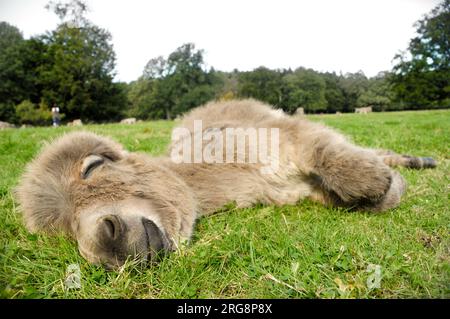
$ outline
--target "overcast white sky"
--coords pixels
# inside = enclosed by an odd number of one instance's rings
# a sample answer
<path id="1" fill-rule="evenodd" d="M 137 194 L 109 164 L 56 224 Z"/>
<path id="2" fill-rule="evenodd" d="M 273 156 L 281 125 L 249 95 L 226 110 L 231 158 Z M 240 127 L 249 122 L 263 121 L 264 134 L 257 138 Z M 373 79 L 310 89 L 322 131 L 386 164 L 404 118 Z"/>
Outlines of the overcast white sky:
<path id="1" fill-rule="evenodd" d="M 184 43 L 194 42 L 198 48 L 205 50 L 205 62 L 217 70 L 230 71 L 236 68 L 240 70 L 250 70 L 262 65 L 272 68 L 294 68 L 302 66 L 320 71 L 353 72 L 362 70 L 369 76 L 375 76 L 379 71 L 391 69 L 394 55 L 407 47 L 409 41 L 415 34 L 414 23 L 438 4 L 439 0 L 183 0 L 87 0 L 91 10 L 88 16 L 94 23 L 112 32 L 114 48 L 117 56 L 116 80 L 131 81 L 140 76 L 147 61 L 151 58 L 161 55 L 165 56 Z M 0 21 L 5 21 L 18 27 L 26 38 L 55 28 L 59 18 L 44 8 L 48 0 L 0 0 Z"/>

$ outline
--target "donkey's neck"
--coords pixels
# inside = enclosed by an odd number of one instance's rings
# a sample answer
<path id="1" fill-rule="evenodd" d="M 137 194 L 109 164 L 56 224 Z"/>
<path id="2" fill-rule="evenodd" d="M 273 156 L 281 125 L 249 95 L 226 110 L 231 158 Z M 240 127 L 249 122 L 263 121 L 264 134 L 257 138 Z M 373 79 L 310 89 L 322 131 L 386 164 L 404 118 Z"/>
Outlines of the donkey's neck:
<path id="1" fill-rule="evenodd" d="M 262 185 L 265 184 L 256 168 L 248 166 L 228 164 L 177 164 L 167 159 L 164 164 L 181 179 L 185 182 L 192 191 L 198 206 L 198 216 L 207 215 L 217 211 L 227 204 L 234 203 L 241 207 L 248 206 L 255 203 L 260 200 L 263 192 Z"/>

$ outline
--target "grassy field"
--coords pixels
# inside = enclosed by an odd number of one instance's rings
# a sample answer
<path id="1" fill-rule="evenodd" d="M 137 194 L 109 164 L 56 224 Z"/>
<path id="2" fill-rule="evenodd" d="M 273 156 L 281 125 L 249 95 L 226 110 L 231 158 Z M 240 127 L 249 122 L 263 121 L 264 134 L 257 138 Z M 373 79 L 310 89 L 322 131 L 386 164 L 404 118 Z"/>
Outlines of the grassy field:
<path id="1" fill-rule="evenodd" d="M 89 265 L 78 253 L 76 244 L 66 238 L 29 234 L 21 224 L 21 218 L 12 196 L 12 189 L 16 184 L 25 164 L 37 153 L 43 142 L 72 129 L 68 128 L 43 128 L 9 129 L 0 132 L 0 297 L 9 298 L 450 298 L 449 173 L 450 111 L 424 111 L 417 112 L 329 115 L 308 117 L 313 120 L 323 122 L 350 136 L 356 143 L 370 147 L 391 149 L 403 153 L 434 157 L 439 163 L 438 169 L 422 171 L 399 169 L 408 182 L 409 187 L 401 205 L 392 211 L 378 214 L 348 212 L 342 209 L 332 209 L 307 201 L 291 206 L 236 209 L 231 206 L 214 215 L 198 221 L 194 237 L 190 245 L 166 258 L 158 266 L 142 269 L 128 265 L 118 272 L 109 272 L 99 267 Z M 127 126 L 118 124 L 85 126 L 84 129 L 112 136 L 130 150 L 161 154 L 168 143 L 173 122 L 157 121 Z M 64 283 L 69 264 L 78 264 L 81 270 L 81 289 L 68 289 Z M 375 279 L 380 278 L 379 288 Z"/>

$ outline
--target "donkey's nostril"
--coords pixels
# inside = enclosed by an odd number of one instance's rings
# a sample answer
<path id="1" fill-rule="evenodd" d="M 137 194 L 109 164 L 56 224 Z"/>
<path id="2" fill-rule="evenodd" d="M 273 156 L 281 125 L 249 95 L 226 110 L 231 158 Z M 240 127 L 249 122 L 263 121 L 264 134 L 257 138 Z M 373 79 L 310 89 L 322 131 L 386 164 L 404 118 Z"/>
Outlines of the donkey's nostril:
<path id="1" fill-rule="evenodd" d="M 113 240 L 117 239 L 120 235 L 122 231 L 122 225 L 121 221 L 119 217 L 114 215 L 110 215 L 103 218 L 101 222 L 103 229 L 105 233 L 108 238 Z"/>

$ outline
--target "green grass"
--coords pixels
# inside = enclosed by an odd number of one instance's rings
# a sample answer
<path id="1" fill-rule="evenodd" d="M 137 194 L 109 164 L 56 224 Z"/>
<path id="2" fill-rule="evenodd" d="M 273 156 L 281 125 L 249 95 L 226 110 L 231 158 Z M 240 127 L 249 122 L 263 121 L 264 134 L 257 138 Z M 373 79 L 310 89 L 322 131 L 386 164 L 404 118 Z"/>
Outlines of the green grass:
<path id="1" fill-rule="evenodd" d="M 214 215 L 198 221 L 193 239 L 190 245 L 164 259 L 159 265 L 144 269 L 130 265 L 117 272 L 109 272 L 100 267 L 88 265 L 78 253 L 76 243 L 65 238 L 29 234 L 23 226 L 11 193 L 25 165 L 39 150 L 43 142 L 72 129 L 58 128 L 9 129 L 0 132 L 0 297 L 7 298 L 429 298 L 450 298 L 449 173 L 450 111 L 425 111 L 421 112 L 386 113 L 310 116 L 311 120 L 323 122 L 348 135 L 359 144 L 376 148 L 385 148 L 404 153 L 433 157 L 439 161 L 438 169 L 422 171 L 399 169 L 410 185 L 400 206 L 392 211 L 378 214 L 362 213 L 351 213 L 341 209 L 330 209 L 309 201 L 302 202 L 295 206 L 269 207 L 260 206 L 247 209 L 237 209 L 231 206 Z M 132 151 L 144 151 L 155 155 L 163 153 L 170 139 L 170 131 L 175 123 L 159 121 L 126 126 L 117 124 L 84 126 L 84 129 L 112 136 Z M 67 267 L 71 264 L 79 264 L 82 276 L 80 289 L 66 289 L 64 283 Z M 370 264 L 380 265 L 382 272 L 380 288 L 369 288 L 366 281 L 373 273 L 367 271 Z"/>

